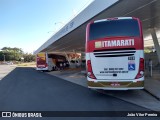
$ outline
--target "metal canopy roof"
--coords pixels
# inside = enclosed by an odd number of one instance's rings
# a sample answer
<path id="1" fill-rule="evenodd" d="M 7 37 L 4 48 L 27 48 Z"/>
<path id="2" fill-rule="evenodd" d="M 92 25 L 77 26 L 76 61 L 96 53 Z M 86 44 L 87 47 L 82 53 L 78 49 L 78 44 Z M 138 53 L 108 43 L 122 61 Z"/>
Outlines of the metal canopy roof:
<path id="1" fill-rule="evenodd" d="M 35 50 L 35 54 L 39 52 L 70 52 L 74 50 L 79 51 L 84 51 L 85 47 L 85 38 L 86 26 L 89 21 L 113 17 L 127 17 L 131 16 L 140 18 L 142 22 L 143 28 L 144 38 L 150 35 L 149 29 L 152 28 L 156 28 L 157 31 L 160 31 L 160 0 L 121 0 L 117 1 L 115 0 L 114 3 L 113 2 L 111 6 L 109 6 L 105 9 L 76 28 L 62 37 L 55 41 L 53 37 L 52 37 L 45 43 L 36 51 Z M 94 6 L 93 10 L 94 9 L 96 9 L 102 6 L 96 6 L 97 2 L 97 1 L 94 1 L 96 3 L 91 5 L 87 7 Z M 89 9 L 88 12 L 93 12 L 92 9 Z M 98 2 L 102 2 L 100 1 L 98 1 Z M 78 17 L 80 15 L 79 13 Z"/>

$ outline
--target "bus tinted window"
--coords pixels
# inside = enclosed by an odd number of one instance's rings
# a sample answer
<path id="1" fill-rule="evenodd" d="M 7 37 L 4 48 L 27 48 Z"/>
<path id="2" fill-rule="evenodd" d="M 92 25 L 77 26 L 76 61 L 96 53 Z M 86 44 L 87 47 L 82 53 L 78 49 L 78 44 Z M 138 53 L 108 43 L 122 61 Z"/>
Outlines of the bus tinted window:
<path id="1" fill-rule="evenodd" d="M 89 39 L 91 40 L 95 40 L 101 38 L 109 37 L 124 36 L 140 36 L 139 28 L 138 23 L 136 20 L 132 19 L 129 19 L 125 20 L 115 20 L 100 22 L 91 24 L 90 27 Z"/>

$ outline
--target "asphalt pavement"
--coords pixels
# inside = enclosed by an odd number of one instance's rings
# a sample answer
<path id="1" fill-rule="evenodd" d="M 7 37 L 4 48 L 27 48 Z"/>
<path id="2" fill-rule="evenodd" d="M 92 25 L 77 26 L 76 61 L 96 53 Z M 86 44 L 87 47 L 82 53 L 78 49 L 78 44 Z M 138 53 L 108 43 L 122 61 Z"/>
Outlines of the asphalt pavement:
<path id="1" fill-rule="evenodd" d="M 150 111 L 150 110 L 131 103 L 122 100 L 111 96 L 107 95 L 94 91 L 82 86 L 75 84 L 54 76 L 41 72 L 37 71 L 32 68 L 31 68 L 20 67 L 16 68 L 6 76 L 0 81 L 0 111 L 118 111 L 116 112 L 125 111 L 140 111 Z M 92 119 L 92 120 L 97 119 L 97 120 L 102 119 L 106 120 L 107 119 L 102 117 L 100 118 L 95 118 L 97 117 L 91 118 L 92 117 L 82 118 L 75 118 L 77 119 L 81 119 L 85 120 Z M 53 118 L 57 120 L 60 119 L 76 119 L 72 118 L 61 118 L 57 117 L 59 118 Z M 121 119 L 140 119 L 138 118 L 122 118 L 121 116 Z M 147 119 L 150 120 L 151 118 L 142 117 L 140 118 L 145 120 Z M 158 118 L 154 118 L 152 119 L 157 119 L 158 120 Z M 120 119 L 118 118 L 114 118 L 115 119 Z M 46 119 L 50 119 L 52 118 L 48 118 Z M 109 119 L 113 119 L 113 118 L 109 118 Z"/>
<path id="2" fill-rule="evenodd" d="M 17 68 L 14 70 L 1 81 L 0 86 L 0 110 L 3 111 L 10 111 L 8 110 L 15 111 L 60 111 L 123 111 L 128 111 L 147 110 L 147 109 L 137 106 L 121 100 L 105 95 L 99 93 L 78 85 L 69 82 L 59 78 L 43 73 L 34 70 L 34 69 L 30 68 L 26 68 L 22 67 L 24 68 Z"/>
<path id="3" fill-rule="evenodd" d="M 160 103 L 159 98 L 158 100 L 156 96 L 155 98 L 155 93 L 159 94 L 159 85 L 160 83 L 155 83 L 159 81 L 151 80 L 145 80 L 145 90 L 133 90 L 123 91 L 105 90 L 98 90 L 98 92 L 115 97 L 128 102 L 144 107 L 155 111 L 160 111 Z M 56 76 L 65 80 L 82 86 L 87 88 L 87 81 L 86 77 L 80 69 L 73 69 L 69 70 L 71 69 L 67 70 L 59 71 L 46 72 L 46 73 L 51 75 Z M 147 90 L 149 89 L 147 88 L 151 88 L 149 90 L 150 90 L 154 91 L 154 95 Z"/>

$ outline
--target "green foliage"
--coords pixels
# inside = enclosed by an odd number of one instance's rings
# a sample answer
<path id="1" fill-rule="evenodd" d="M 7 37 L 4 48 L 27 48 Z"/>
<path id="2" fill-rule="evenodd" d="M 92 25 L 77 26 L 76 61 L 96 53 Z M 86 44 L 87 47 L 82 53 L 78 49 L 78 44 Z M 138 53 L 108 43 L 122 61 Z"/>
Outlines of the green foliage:
<path id="1" fill-rule="evenodd" d="M 27 53 L 23 55 L 24 61 L 25 62 L 30 62 L 35 61 L 35 55 L 29 54 Z"/>
<path id="2" fill-rule="evenodd" d="M 25 59 L 23 61 L 26 62 L 36 61 L 35 60 L 35 56 L 31 54 L 25 53 L 23 52 L 21 48 L 19 48 L 13 47 L 15 48 L 7 47 L 3 47 L 0 52 L 0 61 L 4 61 L 5 58 L 5 61 L 22 61 L 21 58 L 23 57 Z"/>

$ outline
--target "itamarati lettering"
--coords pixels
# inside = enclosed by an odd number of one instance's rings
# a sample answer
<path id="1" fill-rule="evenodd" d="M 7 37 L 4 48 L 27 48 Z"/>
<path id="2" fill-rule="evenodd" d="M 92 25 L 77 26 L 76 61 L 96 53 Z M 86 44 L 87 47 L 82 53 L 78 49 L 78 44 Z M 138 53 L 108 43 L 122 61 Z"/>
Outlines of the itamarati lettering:
<path id="1" fill-rule="evenodd" d="M 128 39 L 124 40 L 117 40 L 103 41 L 101 43 L 103 48 L 104 47 L 108 47 L 121 46 L 134 46 L 134 39 Z"/>

